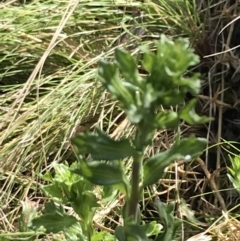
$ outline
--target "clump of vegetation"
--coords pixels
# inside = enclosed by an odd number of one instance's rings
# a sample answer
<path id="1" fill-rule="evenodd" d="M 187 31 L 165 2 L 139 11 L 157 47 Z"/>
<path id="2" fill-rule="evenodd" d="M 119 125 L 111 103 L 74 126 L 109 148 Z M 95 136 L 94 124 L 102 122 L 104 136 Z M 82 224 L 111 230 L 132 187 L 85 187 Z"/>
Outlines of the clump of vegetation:
<path id="1" fill-rule="evenodd" d="M 231 162 L 227 154 L 231 150 L 231 156 L 236 155 L 239 149 L 238 120 L 239 79 L 238 60 L 238 13 L 240 5 L 237 1 L 216 1 L 212 0 L 202 1 L 191 0 L 185 1 L 103 1 L 100 7 L 99 2 L 89 1 L 2 1 L 0 5 L 2 18 L 0 22 L 1 41 L 0 46 L 0 132 L 0 173 L 1 177 L 0 206 L 0 238 L 11 240 L 29 232 L 26 223 L 34 217 L 47 199 L 40 186 L 52 183 L 53 179 L 41 176 L 46 173 L 57 174 L 57 165 L 66 161 L 70 167 L 76 158 L 71 148 L 70 139 L 78 133 L 86 130 L 93 131 L 96 126 L 113 139 L 126 138 L 133 140 L 136 126 L 131 124 L 117 101 L 111 99 L 109 94 L 97 79 L 98 62 L 103 58 L 111 62 L 114 58 L 115 49 L 121 47 L 127 49 L 136 60 L 141 79 L 149 73 L 140 64 L 143 52 L 140 46 L 148 46 L 152 54 L 157 50 L 153 40 L 159 39 L 162 32 L 173 39 L 184 37 L 190 39 L 189 44 L 200 57 L 200 63 L 187 70 L 183 77 L 192 76 L 194 72 L 201 72 L 201 86 L 199 95 L 187 94 L 183 105 L 160 107 L 162 111 L 173 110 L 177 113 L 186 104 L 197 98 L 196 111 L 200 116 L 206 115 L 216 120 L 207 123 L 192 126 L 181 120 L 177 130 L 162 129 L 155 132 L 152 145 L 147 146 L 144 153 L 146 160 L 158 153 L 168 151 L 177 140 L 188 137 L 192 134 L 206 138 L 208 147 L 201 157 L 186 163 L 180 160 L 166 169 L 161 180 L 143 190 L 144 201 L 140 203 L 144 222 L 150 222 L 159 218 L 152 206 L 154 198 L 158 197 L 166 203 L 177 202 L 176 211 L 182 221 L 194 209 L 196 218 L 204 222 L 190 221 L 195 227 L 188 233 L 190 223 L 182 222 L 182 234 L 185 238 L 206 230 L 216 237 L 223 240 L 227 237 L 233 239 L 239 226 L 236 218 L 228 214 L 227 210 L 236 206 L 237 195 L 232 195 L 232 185 L 227 178 L 226 167 L 230 166 L 232 176 L 237 179 L 234 160 L 231 168 Z M 105 229 L 106 233 L 112 233 L 119 224 L 118 219 L 122 203 L 122 195 L 108 195 L 101 207 L 97 207 L 94 218 L 94 229 Z M 132 171 L 131 158 L 122 162 L 125 171 L 129 177 Z M 102 189 L 94 189 L 94 195 L 105 195 Z M 237 209 L 230 209 L 231 215 L 237 215 Z M 65 210 L 69 208 L 65 206 L 65 199 L 62 203 Z M 234 140 L 234 146 L 229 143 Z M 222 142 L 223 137 L 227 142 Z"/>
<path id="2" fill-rule="evenodd" d="M 156 221 L 141 225 L 141 213 L 138 206 L 143 197 L 143 191 L 147 186 L 155 184 L 163 175 L 164 169 L 177 159 L 181 159 L 189 161 L 200 154 L 206 146 L 206 141 L 200 138 L 191 137 L 182 139 L 177 139 L 174 144 L 169 150 L 157 154 L 147 159 L 143 162 L 145 149 L 151 142 L 157 129 L 177 129 L 181 118 L 191 125 L 207 122 L 209 118 L 198 116 L 194 111 L 195 100 L 191 101 L 177 113 L 170 110 L 160 110 L 163 106 L 181 104 L 184 100 L 186 93 L 190 92 L 195 95 L 200 91 L 200 81 L 196 75 L 184 79 L 183 75 L 189 66 L 197 63 L 198 59 L 188 48 L 188 42 L 179 39 L 175 43 L 162 35 L 161 40 L 157 44 L 157 51 L 155 55 L 145 49 L 143 59 L 143 67 L 148 73 L 146 78 L 140 77 L 134 58 L 127 52 L 117 49 L 115 53 L 116 64 L 100 61 L 99 74 L 103 84 L 114 99 L 119 101 L 120 105 L 130 122 L 136 126 L 134 138 L 115 140 L 98 129 L 95 133 L 85 131 L 72 139 L 73 148 L 76 154 L 78 161 L 69 168 L 61 163 L 55 170 L 57 175 L 52 179 L 49 172 L 45 176 L 45 180 L 51 181 L 52 185 L 47 185 L 44 189 L 53 200 L 60 201 L 60 208 L 52 202 L 47 204 L 42 216 L 33 218 L 31 227 L 35 229 L 44 227 L 46 231 L 55 233 L 63 231 L 67 238 L 73 240 L 96 240 L 95 236 L 101 236 L 102 241 L 102 235 L 94 232 L 92 219 L 98 205 L 96 197 L 93 193 L 94 186 L 89 183 L 105 186 L 113 191 L 115 187 L 124 194 L 125 204 L 122 209 L 123 226 L 119 225 L 115 230 L 117 240 L 127 241 L 134 240 L 154 240 L 147 237 L 156 234 L 155 240 L 172 241 L 180 223 L 173 217 L 174 204 L 164 204 L 159 200 L 155 200 L 155 206 L 163 226 L 162 232 Z M 122 160 L 126 158 L 132 158 L 131 181 L 128 180 Z M 78 215 L 81 221 L 79 221 L 72 216 L 66 214 L 61 206 L 63 203 L 71 206 Z M 78 225 L 79 229 L 73 238 L 72 229 Z M 85 159 L 89 153 L 93 160 Z M 107 194 L 103 192 L 103 200 Z M 124 78 L 120 77 L 119 71 Z"/>

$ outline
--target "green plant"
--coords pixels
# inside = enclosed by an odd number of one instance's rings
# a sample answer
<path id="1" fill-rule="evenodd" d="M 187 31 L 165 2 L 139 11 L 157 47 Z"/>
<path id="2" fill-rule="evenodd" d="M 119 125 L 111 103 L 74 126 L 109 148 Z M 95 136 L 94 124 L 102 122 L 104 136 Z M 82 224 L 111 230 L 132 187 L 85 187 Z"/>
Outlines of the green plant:
<path id="1" fill-rule="evenodd" d="M 99 76 L 105 88 L 110 92 L 113 99 L 118 100 L 127 117 L 136 129 L 134 138 L 114 140 L 99 129 L 94 132 L 88 131 L 81 133 L 72 139 L 72 145 L 77 158 L 76 162 L 69 167 L 63 164 L 55 165 L 55 178 L 48 173 L 43 177 L 52 184 L 43 187 L 46 193 L 61 205 L 57 205 L 53 202 L 47 204 L 42 216 L 33 219 L 31 227 L 36 230 L 43 226 L 46 232 L 62 232 L 71 240 L 117 240 L 121 241 L 142 240 L 152 240 L 148 237 L 154 233 L 156 241 L 172 241 L 180 222 L 174 218 L 174 203 L 166 204 L 157 199 L 155 201 L 155 206 L 163 225 L 162 230 L 160 225 L 155 222 L 148 224 L 142 224 L 140 216 L 139 202 L 142 198 L 144 188 L 157 182 L 162 177 L 165 168 L 178 158 L 187 161 L 200 155 L 206 144 L 205 139 L 193 137 L 183 138 L 178 137 L 170 149 L 144 160 L 144 149 L 150 145 L 156 131 L 160 129 L 178 129 L 181 119 L 191 125 L 208 122 L 210 118 L 198 116 L 194 111 L 195 99 L 184 105 L 179 112 L 164 109 L 164 107 L 179 105 L 184 102 L 185 95 L 189 92 L 194 95 L 198 94 L 200 87 L 200 81 L 197 73 L 187 77 L 183 76 L 189 67 L 198 63 L 198 58 L 189 47 L 187 39 L 180 39 L 173 41 L 162 35 L 160 41 L 156 42 L 157 50 L 155 54 L 143 47 L 143 57 L 142 66 L 149 74 L 143 78 L 139 73 L 135 59 L 128 53 L 118 48 L 115 53 L 115 63 L 110 63 L 102 60 L 99 65 Z M 125 204 L 122 210 L 122 215 L 124 222 L 123 226 L 118 226 L 115 231 L 115 237 L 109 234 L 104 238 L 97 239 L 99 234 L 94 231 L 92 224 L 93 217 L 98 205 L 98 201 L 93 191 L 95 185 L 103 186 L 102 197 L 104 201 L 115 189 L 125 194 Z M 122 159 L 131 158 L 132 162 L 131 180 L 126 176 Z M 80 220 L 65 212 L 62 205 L 70 205 L 81 219 Z M 87 160 L 86 155 L 90 155 L 91 159 Z"/>
<path id="2" fill-rule="evenodd" d="M 228 168 L 229 174 L 227 174 L 229 178 L 232 183 L 234 188 L 239 192 L 240 190 L 240 156 L 235 155 L 234 157 L 230 156 L 229 155 L 232 166 L 231 169 L 229 166 Z"/>
<path id="3" fill-rule="evenodd" d="M 159 38 L 159 33 L 163 32 L 173 36 L 185 36 L 190 38 L 191 44 L 196 47 L 188 33 L 192 34 L 194 38 L 198 38 L 203 25 L 195 21 L 198 11 L 193 4 L 183 1 L 154 1 L 148 1 L 144 4 L 140 1 L 103 1 L 99 7 L 99 1 L 84 1 L 64 0 L 57 2 L 48 0 L 44 1 L 26 1 L 26 4 L 18 4 L 16 0 L 1 4 L 1 11 L 4 16 L 4 23 L 1 29 L 0 60 L 1 69 L 0 80 L 0 114 L 1 118 L 0 153 L 1 167 L 0 214 L 1 222 L 0 229 L 1 235 L 11 235 L 12 231 L 16 234 L 16 230 L 19 226 L 16 220 L 20 213 L 19 207 L 26 196 L 31 200 L 42 199 L 38 192 L 38 187 L 41 183 L 39 175 L 43 173 L 50 167 L 49 163 L 66 161 L 72 163 L 74 156 L 66 145 L 70 137 L 84 125 L 87 129 L 95 123 L 111 131 L 117 126 L 115 116 L 118 109 L 113 106 L 117 103 L 106 97 L 106 91 L 99 91 L 101 83 L 93 81 L 96 75 L 97 64 L 102 57 L 112 58 L 116 45 L 131 49 L 141 43 L 152 45 L 153 38 Z M 146 31 L 143 36 L 132 36 L 142 29 Z M 123 131 L 131 135 L 134 129 L 130 126 Z M 142 14 L 137 18 L 131 14 L 136 11 Z M 121 35 L 127 35 L 126 41 L 121 42 Z M 186 19 L 183 25 L 182 18 L 183 14 Z M 140 49 L 134 49 L 134 53 L 138 53 Z M 188 25 L 190 31 L 185 31 Z M 190 27 L 196 25 L 198 29 Z"/>

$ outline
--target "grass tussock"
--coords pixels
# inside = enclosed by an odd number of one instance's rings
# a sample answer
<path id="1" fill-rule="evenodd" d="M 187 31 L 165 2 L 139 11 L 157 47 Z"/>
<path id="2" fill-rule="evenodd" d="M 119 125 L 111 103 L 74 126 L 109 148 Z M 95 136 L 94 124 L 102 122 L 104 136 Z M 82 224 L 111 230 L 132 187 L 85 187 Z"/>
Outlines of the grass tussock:
<path id="1" fill-rule="evenodd" d="M 213 175 L 210 169 L 221 170 L 227 162 L 220 144 L 223 138 L 229 141 L 239 140 L 229 135 L 229 131 L 234 133 L 237 124 L 234 116 L 238 113 L 238 93 L 235 87 L 239 80 L 236 64 L 239 60 L 237 50 L 238 22 L 236 18 L 240 9 L 240 4 L 236 1 L 199 1 L 195 0 L 181 1 L 104 1 L 100 3 L 96 1 L 39 1 L 22 2 L 16 1 L 0 2 L 1 19 L 0 24 L 1 39 L 0 44 L 0 165 L 0 232 L 12 232 L 17 230 L 16 224 L 22 202 L 27 198 L 40 203 L 44 201 L 40 188 L 41 180 L 40 176 L 56 162 L 75 161 L 68 140 L 75 134 L 98 125 L 116 139 L 123 135 L 131 135 L 132 129 L 119 108 L 118 104 L 112 101 L 97 80 L 97 65 L 100 58 L 111 59 L 116 47 L 124 47 L 138 58 L 140 54 L 139 44 L 147 44 L 151 49 L 154 41 L 163 33 L 173 37 L 187 37 L 202 60 L 195 70 L 201 71 L 203 82 L 202 93 L 198 97 L 198 112 L 215 118 L 215 121 L 206 126 L 191 128 L 182 123 L 181 128 L 182 136 L 192 133 L 209 138 L 209 148 L 202 158 L 204 162 L 195 162 L 190 165 L 184 165 L 180 162 L 169 168 L 164 179 L 145 195 L 148 201 L 155 195 L 162 196 L 165 201 L 178 200 L 184 197 L 193 208 L 199 200 L 206 206 L 210 203 L 215 203 L 215 211 L 209 214 L 214 215 L 218 209 L 227 209 L 227 203 L 222 204 L 220 190 L 226 188 L 226 184 L 222 185 L 220 171 Z M 156 134 L 152 147 L 148 149 L 146 155 L 150 155 L 161 150 L 170 148 L 176 137 L 176 133 L 164 131 Z M 121 201 L 115 200 L 105 208 L 109 212 L 97 215 L 98 224 L 110 217 Z M 230 227 L 230 223 L 240 227 L 236 220 L 228 216 L 226 226 Z M 207 201 L 204 195 L 216 191 L 219 195 L 212 195 Z M 230 228 L 222 233 L 231 240 Z M 201 217 L 205 213 L 198 209 L 196 213 Z M 218 235 L 211 230 L 213 236 Z"/>

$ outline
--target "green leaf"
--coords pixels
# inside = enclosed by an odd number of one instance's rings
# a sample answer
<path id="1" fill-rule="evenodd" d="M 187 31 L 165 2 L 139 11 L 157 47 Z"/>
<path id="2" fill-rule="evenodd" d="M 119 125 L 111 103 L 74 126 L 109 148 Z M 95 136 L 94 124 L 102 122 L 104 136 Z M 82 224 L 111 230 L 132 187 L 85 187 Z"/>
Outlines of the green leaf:
<path id="1" fill-rule="evenodd" d="M 158 154 L 145 161 L 144 166 L 143 164 L 144 176 L 144 186 L 150 185 L 155 183 L 163 176 L 164 170 L 167 166 L 168 166 L 176 159 L 182 159 L 188 161 L 200 155 L 206 146 L 206 140 L 202 138 L 196 138 L 192 136 L 192 137 L 182 139 L 182 140 L 178 141 L 173 145 L 171 149 L 164 152 Z"/>
<path id="2" fill-rule="evenodd" d="M 74 210 L 85 223 L 92 218 L 94 214 L 97 207 L 99 207 L 98 200 L 96 196 L 93 192 L 92 189 L 88 190 L 83 187 L 83 183 L 76 183 L 72 186 L 68 202 L 70 203 Z"/>
<path id="3" fill-rule="evenodd" d="M 131 237 L 135 239 L 133 240 L 145 241 L 149 241 L 146 234 L 146 228 L 143 226 L 142 226 L 131 220 L 125 220 L 124 226 L 119 226 L 116 228 L 115 233 L 116 238 L 120 241 L 124 241 L 128 240 L 127 237 Z"/>
<path id="4" fill-rule="evenodd" d="M 179 120 L 178 115 L 176 112 L 172 111 L 168 110 L 170 111 L 163 111 L 159 113 L 156 115 L 154 123 L 155 123 L 155 127 L 158 129 L 170 129 L 177 128 L 179 124 Z"/>
<path id="5" fill-rule="evenodd" d="M 212 120 L 214 119 L 205 116 L 201 117 L 197 114 L 196 113 L 194 108 L 197 102 L 197 99 L 193 99 L 182 108 L 179 114 L 179 117 L 184 120 L 190 125 L 203 124 L 208 122 Z"/>
<path id="6" fill-rule="evenodd" d="M 165 152 L 160 153 L 151 158 L 146 161 L 145 162 L 143 166 L 144 174 L 144 181 L 143 186 L 151 185 L 157 182 L 162 176 L 164 172 L 164 169 L 168 166 L 174 161 L 175 157 L 176 156 L 171 156 L 170 152 L 169 151 L 165 151 Z"/>
<path id="7" fill-rule="evenodd" d="M 48 182 L 52 182 L 53 179 L 52 178 L 51 172 L 49 171 L 48 171 L 43 175 L 41 175 L 41 178 L 46 181 Z"/>
<path id="8" fill-rule="evenodd" d="M 152 72 L 153 66 L 154 68 L 154 63 L 156 63 L 157 59 L 156 61 L 156 56 L 152 53 L 149 52 L 149 49 L 144 50 L 146 51 L 142 50 L 145 52 L 143 58 L 142 64 L 145 70 L 149 72 L 149 73 Z"/>
<path id="9" fill-rule="evenodd" d="M 129 157 L 135 154 L 135 150 L 127 139 L 118 140 L 118 141 L 112 139 L 104 133 L 99 130 L 98 129 L 97 133 L 90 132 L 88 131 L 80 134 L 75 137 L 71 140 L 73 147 L 77 155 L 82 155 L 91 154 L 93 159 L 96 160 L 109 160 L 107 161 L 114 160 L 122 159 L 128 157 Z"/>
<path id="10" fill-rule="evenodd" d="M 116 49 L 115 52 L 115 58 L 120 69 L 124 72 L 131 76 L 136 70 L 137 69 L 135 60 L 134 59 L 128 52 L 122 49 Z"/>
<path id="11" fill-rule="evenodd" d="M 130 55 L 124 51 L 120 50 L 116 50 L 116 55 L 118 59 L 117 65 L 121 68 L 123 76 L 125 76 L 127 81 L 123 81 L 119 76 L 118 70 L 116 64 L 112 64 L 105 62 L 100 62 L 99 67 L 99 76 L 101 81 L 104 85 L 106 89 L 110 92 L 113 99 L 117 99 L 121 104 L 122 109 L 123 108 L 129 119 L 133 123 L 139 123 L 145 114 L 142 112 L 141 105 L 142 107 L 141 95 L 143 92 L 140 87 L 145 84 L 145 83 L 140 76 L 137 71 L 136 66 L 134 71 L 134 61 Z M 131 72 L 122 71 L 126 68 Z M 128 61 L 131 64 L 128 67 Z M 129 70 L 133 68 L 132 72 Z"/>
<path id="12" fill-rule="evenodd" d="M 124 230 L 126 234 L 130 235 L 132 237 L 137 240 L 144 241 L 149 241 L 145 232 L 145 230 L 143 226 L 136 224 L 128 224 L 124 226 Z"/>
<path id="13" fill-rule="evenodd" d="M 101 77 L 102 77 L 101 80 L 106 87 L 111 83 L 112 83 L 114 78 L 118 78 L 118 70 L 116 64 L 105 62 L 107 61 L 100 61 L 99 64 L 98 72 Z"/>
<path id="14" fill-rule="evenodd" d="M 147 237 L 154 236 L 158 235 L 162 229 L 163 227 L 163 226 L 155 221 L 153 221 L 144 225 L 143 226 L 144 230 L 145 230 L 144 232 L 146 233 Z"/>
<path id="15" fill-rule="evenodd" d="M 102 189 L 101 195 L 102 197 L 100 202 L 101 204 L 105 204 L 111 200 L 114 200 L 116 197 L 119 191 L 118 190 L 115 185 L 111 186 L 104 186 Z"/>
<path id="16" fill-rule="evenodd" d="M 118 241 L 126 241 L 127 240 L 126 237 L 125 231 L 123 226 L 117 226 L 115 230 L 115 235 Z"/>
<path id="17" fill-rule="evenodd" d="M 76 223 L 63 232 L 66 238 L 66 241 L 68 240 L 75 241 L 88 241 L 88 238 L 82 233 L 82 229 L 80 223 L 81 222 L 78 222 Z"/>
<path id="18" fill-rule="evenodd" d="M 175 158 L 182 159 L 188 161 L 197 157 L 202 154 L 203 151 L 206 147 L 207 142 L 205 138 L 197 138 L 193 135 L 187 138 L 184 138 L 178 141 L 176 141 L 172 148 L 170 150 L 171 155 L 176 155 L 177 157 Z"/>
<path id="19" fill-rule="evenodd" d="M 94 234 L 91 238 L 91 241 L 116 241 L 116 240 L 115 236 L 105 231 L 100 231 L 102 232 L 98 232 Z"/>
<path id="20" fill-rule="evenodd" d="M 236 191 L 240 192 L 240 184 L 239 180 L 235 179 L 230 175 L 227 173 L 227 175 L 230 181 L 233 185 L 233 186 L 236 190 Z"/>
<path id="21" fill-rule="evenodd" d="M 46 196 L 49 197 L 54 198 L 52 199 L 60 201 L 64 203 L 65 203 L 65 193 L 64 195 L 62 185 L 57 184 L 59 183 L 54 183 L 52 184 L 46 185 L 42 187 L 43 190 Z"/>
<path id="22" fill-rule="evenodd" d="M 120 49 L 116 49 L 115 52 L 115 58 L 117 62 L 117 64 L 122 74 L 127 81 L 137 86 L 138 87 L 140 87 L 143 82 L 142 83 L 142 79 L 140 76 L 138 72 L 137 66 L 134 58 L 129 53 L 124 50 Z"/>
<path id="23" fill-rule="evenodd" d="M 36 230 L 42 227 L 46 228 L 46 233 L 57 233 L 65 230 L 76 224 L 78 221 L 75 217 L 71 216 L 66 213 L 61 205 L 57 206 L 52 202 L 45 204 L 45 208 L 43 212 L 43 215 L 39 217 L 33 219 L 30 227 L 34 230 Z"/>
<path id="24" fill-rule="evenodd" d="M 174 203 L 170 203 L 166 204 L 162 202 L 158 199 L 155 199 L 154 204 L 154 205 L 157 210 L 159 216 L 163 224 L 163 232 L 154 240 L 159 241 L 170 241 L 174 240 L 175 232 L 176 234 L 177 229 L 179 229 L 181 222 L 175 219 L 173 215 L 174 207 L 175 206 Z"/>
<path id="25" fill-rule="evenodd" d="M 82 161 L 80 169 L 78 169 L 72 170 L 76 173 L 82 176 L 91 182 L 97 185 L 113 185 L 123 183 L 123 184 L 127 182 L 127 179 L 125 175 L 123 170 L 119 166 L 115 166 L 104 163 L 95 162 L 91 162 L 87 163 L 83 161 Z"/>
<path id="26" fill-rule="evenodd" d="M 119 100 L 126 109 L 128 105 L 134 104 L 134 90 L 129 89 L 124 86 L 124 82 L 123 80 L 119 78 L 119 73 L 116 64 L 111 64 L 104 61 L 100 61 L 98 70 L 99 76 L 101 81 L 109 92 L 112 94 L 112 98 Z"/>
<path id="27" fill-rule="evenodd" d="M 199 94 L 201 86 L 201 82 L 199 78 L 199 74 L 197 72 L 190 77 L 186 78 L 182 77 L 179 77 L 179 81 L 180 91 L 185 93 L 189 92 L 193 95 L 195 95 Z"/>
<path id="28" fill-rule="evenodd" d="M 231 165 L 232 163 L 232 168 L 228 167 L 228 170 L 230 174 L 227 174 L 227 175 L 229 179 L 232 183 L 235 189 L 239 192 L 240 192 L 240 157 L 238 156 L 231 157 L 230 155 Z"/>

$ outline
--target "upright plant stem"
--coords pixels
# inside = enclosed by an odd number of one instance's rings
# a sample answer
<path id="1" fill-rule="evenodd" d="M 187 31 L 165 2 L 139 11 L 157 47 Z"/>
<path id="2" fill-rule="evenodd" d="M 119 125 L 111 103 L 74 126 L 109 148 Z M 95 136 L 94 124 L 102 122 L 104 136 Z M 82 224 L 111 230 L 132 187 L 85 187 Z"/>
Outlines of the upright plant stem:
<path id="1" fill-rule="evenodd" d="M 142 153 L 139 153 L 135 156 L 134 157 L 132 169 L 132 183 L 131 188 L 132 186 L 131 193 L 128 208 L 128 216 L 133 216 L 135 221 L 139 220 L 138 219 L 138 204 L 140 197 L 140 189 L 139 187 L 141 174 L 142 164 Z"/>

